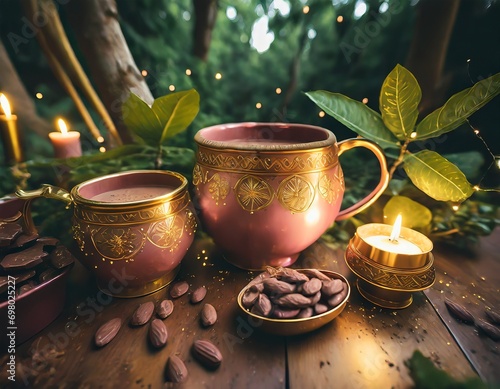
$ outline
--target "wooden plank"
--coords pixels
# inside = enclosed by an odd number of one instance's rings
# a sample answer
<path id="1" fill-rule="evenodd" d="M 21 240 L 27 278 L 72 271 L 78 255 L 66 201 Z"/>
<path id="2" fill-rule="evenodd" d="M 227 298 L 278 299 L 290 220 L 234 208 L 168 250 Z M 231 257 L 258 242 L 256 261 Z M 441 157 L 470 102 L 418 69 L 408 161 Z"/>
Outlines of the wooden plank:
<path id="1" fill-rule="evenodd" d="M 413 305 L 403 310 L 389 310 L 376 307 L 362 298 L 354 287 L 351 291 L 351 298 L 344 312 L 331 323 L 317 331 L 303 336 L 291 337 L 287 339 L 287 348 L 290 388 L 321 388 L 325 387 L 346 388 L 396 388 L 413 386 L 404 363 L 416 348 L 455 377 L 462 378 L 476 374 L 430 304 L 422 293 L 415 293 Z M 296 267 L 310 267 L 327 268 L 347 276 L 352 287 L 354 279 L 345 264 L 342 250 L 333 250 L 321 243 L 316 243 L 305 252 Z"/>
<path id="2" fill-rule="evenodd" d="M 444 300 L 447 298 L 462 305 L 472 313 L 476 319 L 486 320 L 485 310 L 490 308 L 500 313 L 500 229 L 496 229 L 491 236 L 481 239 L 481 245 L 476 253 L 468 256 L 463 252 L 447 247 L 436 250 L 435 261 L 437 273 L 434 287 L 425 292 L 431 302 L 482 379 L 487 382 L 494 384 L 500 384 L 500 349 L 498 343 L 492 340 L 479 331 L 473 326 L 462 323 L 453 318 L 445 307 Z"/>
<path id="3" fill-rule="evenodd" d="M 146 387 L 158 388 L 164 385 L 164 368 L 169 355 L 175 354 L 185 361 L 189 374 L 188 381 L 175 387 L 246 387 L 284 388 L 286 380 L 284 339 L 258 333 L 237 309 L 236 297 L 241 288 L 252 278 L 252 274 L 232 267 L 222 260 L 209 239 L 195 242 L 184 261 L 178 279 L 187 280 L 193 288 L 204 285 L 208 288 L 208 295 L 201 304 L 191 305 L 188 294 L 176 300 L 173 314 L 165 320 L 169 335 L 167 346 L 160 350 L 153 350 L 147 339 L 148 325 L 137 328 L 130 327 L 128 323 L 133 312 L 139 303 L 164 299 L 167 295 L 168 288 L 151 295 L 135 299 L 110 299 L 98 292 L 92 279 L 83 268 L 74 269 L 69 303 L 62 316 L 40 334 L 35 340 L 29 341 L 17 349 L 18 361 L 23 361 L 21 369 L 32 375 L 28 380 L 29 386 L 53 387 L 63 384 L 67 387 Z M 215 371 L 208 371 L 192 358 L 190 351 L 191 345 L 195 339 L 208 339 L 219 347 L 224 357 L 222 365 Z M 125 323 L 115 339 L 102 349 L 96 349 L 92 342 L 96 329 L 112 317 L 121 317 Z M 206 329 L 199 324 L 199 316 L 203 303 L 211 303 L 218 310 L 218 321 L 213 327 Z"/>

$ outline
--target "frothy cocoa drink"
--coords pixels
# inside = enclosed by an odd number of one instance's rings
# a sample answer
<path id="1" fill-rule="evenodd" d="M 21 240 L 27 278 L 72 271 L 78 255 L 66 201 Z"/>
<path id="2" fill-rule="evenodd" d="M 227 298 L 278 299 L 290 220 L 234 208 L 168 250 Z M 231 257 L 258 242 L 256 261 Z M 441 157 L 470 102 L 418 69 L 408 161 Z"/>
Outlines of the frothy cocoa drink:
<path id="1" fill-rule="evenodd" d="M 114 203 L 122 203 L 133 202 L 151 199 L 157 197 L 164 195 L 172 191 L 174 189 L 169 187 L 141 186 L 136 187 L 126 188 L 113 190 L 101 193 L 97 195 L 92 197 L 91 200 L 96 201 Z"/>

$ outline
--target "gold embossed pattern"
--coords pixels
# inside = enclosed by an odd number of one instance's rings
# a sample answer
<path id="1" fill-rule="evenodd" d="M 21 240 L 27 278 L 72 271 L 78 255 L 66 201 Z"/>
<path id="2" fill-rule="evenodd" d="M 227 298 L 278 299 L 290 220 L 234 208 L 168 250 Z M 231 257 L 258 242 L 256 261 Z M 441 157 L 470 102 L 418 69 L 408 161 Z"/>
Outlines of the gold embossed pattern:
<path id="1" fill-rule="evenodd" d="M 209 191 L 212 198 L 217 204 L 225 199 L 229 192 L 229 182 L 223 177 L 216 173 L 209 179 Z"/>
<path id="2" fill-rule="evenodd" d="M 279 201 L 284 207 L 292 212 L 296 212 L 298 213 L 306 211 L 310 206 L 314 198 L 315 192 L 312 184 L 305 178 L 297 175 L 293 175 L 283 180 L 279 186 L 277 196 Z"/>
<path id="3" fill-rule="evenodd" d="M 240 179 L 235 186 L 236 199 L 242 208 L 247 211 L 252 212 L 265 208 L 273 201 L 273 189 L 266 181 L 256 176 L 246 175 Z"/>

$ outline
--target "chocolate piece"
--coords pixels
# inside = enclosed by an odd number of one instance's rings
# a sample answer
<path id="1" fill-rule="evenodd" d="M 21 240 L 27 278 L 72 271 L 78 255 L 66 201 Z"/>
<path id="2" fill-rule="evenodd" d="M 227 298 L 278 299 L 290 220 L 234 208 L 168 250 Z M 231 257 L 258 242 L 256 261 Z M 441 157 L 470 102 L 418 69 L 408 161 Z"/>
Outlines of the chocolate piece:
<path id="1" fill-rule="evenodd" d="M 53 248 L 55 247 L 59 244 L 59 240 L 57 238 L 51 237 L 41 237 L 36 240 L 46 246 Z"/>
<path id="2" fill-rule="evenodd" d="M 150 325 L 149 332 L 149 338 L 152 345 L 156 348 L 160 348 L 166 345 L 168 337 L 167 329 L 164 323 L 159 319 L 153 319 Z"/>
<path id="3" fill-rule="evenodd" d="M 22 233 L 17 237 L 15 241 L 10 247 L 11 248 L 19 248 L 24 246 L 32 242 L 38 238 L 38 234 L 32 234 L 30 235 Z"/>
<path id="4" fill-rule="evenodd" d="M 182 382 L 187 378 L 188 374 L 187 368 L 184 363 L 178 356 L 172 355 L 168 359 L 165 370 L 165 375 L 168 380 L 174 383 L 178 383 Z"/>
<path id="5" fill-rule="evenodd" d="M 174 307 L 173 301 L 165 299 L 165 300 L 161 301 L 157 307 L 156 310 L 156 314 L 162 319 L 164 319 L 171 315 L 173 311 Z"/>
<path id="6" fill-rule="evenodd" d="M 38 278 L 41 283 L 46 282 L 54 278 L 59 274 L 60 274 L 60 271 L 51 267 L 49 267 L 41 273 L 40 274 Z"/>
<path id="7" fill-rule="evenodd" d="M 196 304 L 202 301 L 205 297 L 207 293 L 207 289 L 203 286 L 201 286 L 194 291 L 191 296 L 191 303 Z"/>
<path id="8" fill-rule="evenodd" d="M 205 304 L 202 309 L 200 318 L 201 320 L 202 325 L 206 327 L 213 325 L 217 320 L 217 313 L 215 308 L 210 304 Z"/>
<path id="9" fill-rule="evenodd" d="M 102 347 L 109 343 L 117 334 L 121 327 L 122 322 L 120 318 L 115 318 L 110 320 L 104 324 L 96 331 L 95 338 L 95 343 L 97 347 Z"/>
<path id="10" fill-rule="evenodd" d="M 74 257 L 66 247 L 60 245 L 55 248 L 50 254 L 49 259 L 51 263 L 56 269 L 60 269 L 66 267 L 74 262 Z"/>
<path id="11" fill-rule="evenodd" d="M 132 315 L 130 323 L 134 326 L 140 326 L 146 324 L 150 319 L 154 310 L 154 303 L 152 302 L 145 302 L 147 303 L 140 304 Z"/>
<path id="12" fill-rule="evenodd" d="M 30 270 L 32 271 L 28 271 L 21 273 L 19 273 L 14 276 L 16 280 L 16 284 L 18 284 L 31 278 L 35 276 L 36 272 L 35 270 Z"/>
<path id="13" fill-rule="evenodd" d="M 5 247 L 10 246 L 15 239 L 21 234 L 22 228 L 19 224 L 15 223 L 6 223 L 0 222 L 0 247 Z"/>
<path id="14" fill-rule="evenodd" d="M 34 281 L 31 281 L 21 286 L 18 291 L 18 296 L 20 296 L 25 293 L 31 290 L 37 285 Z"/>
<path id="15" fill-rule="evenodd" d="M 43 245 L 37 242 L 35 245 L 22 251 L 6 255 L 0 263 L 3 269 L 8 270 L 13 270 L 28 269 L 33 267 L 41 263 L 43 259 L 48 255 L 43 249 Z"/>
<path id="16" fill-rule="evenodd" d="M 188 290 L 189 288 L 189 284 L 185 281 L 180 281 L 182 282 L 178 282 L 173 285 L 172 286 L 170 290 L 170 296 L 173 298 L 178 298 L 185 294 Z"/>

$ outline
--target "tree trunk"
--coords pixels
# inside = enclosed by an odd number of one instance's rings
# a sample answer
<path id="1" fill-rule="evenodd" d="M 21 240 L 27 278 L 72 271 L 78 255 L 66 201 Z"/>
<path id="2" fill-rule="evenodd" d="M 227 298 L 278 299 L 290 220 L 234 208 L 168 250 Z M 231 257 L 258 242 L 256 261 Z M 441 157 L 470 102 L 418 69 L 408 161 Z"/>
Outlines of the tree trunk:
<path id="1" fill-rule="evenodd" d="M 21 81 L 15 69 L 1 40 L 0 41 L 0 67 L 1 71 L 0 82 L 0 89 L 6 93 L 13 108 L 13 112 L 18 116 L 21 131 L 26 128 L 31 130 L 45 138 L 49 132 L 53 131 L 52 125 L 47 121 L 43 119 L 37 114 L 34 102 L 29 95 Z"/>
<path id="2" fill-rule="evenodd" d="M 421 0 L 417 7 L 417 14 L 414 34 L 405 66 L 414 74 L 422 89 L 422 100 L 420 108 L 422 114 L 427 113 L 441 104 L 449 82 L 442 76 L 448 47 L 460 2 L 460 0 Z"/>
<path id="3" fill-rule="evenodd" d="M 195 21 L 193 43 L 193 55 L 204 61 L 207 61 L 212 34 L 212 31 L 215 25 L 218 8 L 218 0 L 193 0 L 193 4 L 195 13 Z"/>
<path id="4" fill-rule="evenodd" d="M 132 143 L 132 137 L 123 121 L 122 105 L 132 91 L 149 104 L 154 100 L 151 92 L 139 71 L 131 54 L 122 32 L 118 20 L 118 13 L 115 0 L 87 0 L 85 1 L 70 1 L 67 5 L 69 19 L 75 31 L 79 45 L 86 59 L 92 77 L 124 143 Z"/>

